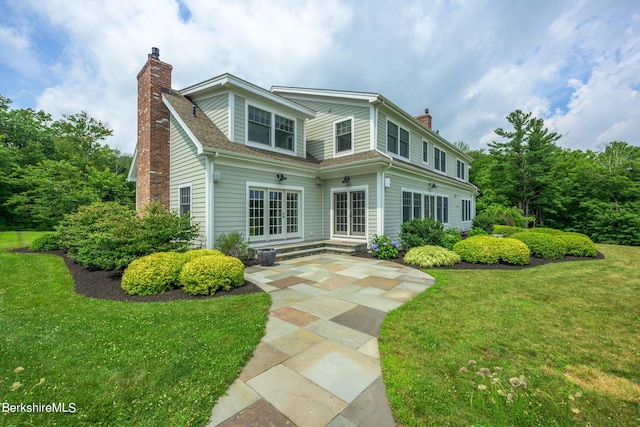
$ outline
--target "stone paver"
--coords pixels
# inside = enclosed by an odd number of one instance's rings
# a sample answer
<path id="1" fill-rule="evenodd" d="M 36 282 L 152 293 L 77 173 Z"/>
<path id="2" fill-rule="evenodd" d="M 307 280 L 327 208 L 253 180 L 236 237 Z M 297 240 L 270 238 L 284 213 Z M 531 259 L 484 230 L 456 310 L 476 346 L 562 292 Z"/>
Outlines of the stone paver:
<path id="1" fill-rule="evenodd" d="M 270 267 L 253 267 L 245 269 L 245 278 L 271 294 L 272 304 L 265 335 L 239 377 L 214 407 L 207 427 L 218 426 L 272 426 L 311 427 L 394 426 L 381 373 L 377 337 L 385 315 L 435 283 L 432 277 L 418 270 L 385 261 L 330 254 L 321 254 L 282 262 Z"/>

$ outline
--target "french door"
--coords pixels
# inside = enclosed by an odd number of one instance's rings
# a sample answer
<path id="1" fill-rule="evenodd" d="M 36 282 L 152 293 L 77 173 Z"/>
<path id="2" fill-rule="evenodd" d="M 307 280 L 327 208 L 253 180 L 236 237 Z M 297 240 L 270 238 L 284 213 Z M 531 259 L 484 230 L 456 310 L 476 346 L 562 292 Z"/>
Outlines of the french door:
<path id="1" fill-rule="evenodd" d="M 333 229 L 334 235 L 347 236 L 365 236 L 366 232 L 366 195 L 364 190 L 359 191 L 349 191 L 333 192 L 333 198 L 334 214 L 333 218 L 334 222 Z"/>
<path id="2" fill-rule="evenodd" d="M 248 209 L 248 233 L 251 241 L 282 239 L 300 237 L 301 195 L 300 191 L 250 187 L 249 192 Z"/>

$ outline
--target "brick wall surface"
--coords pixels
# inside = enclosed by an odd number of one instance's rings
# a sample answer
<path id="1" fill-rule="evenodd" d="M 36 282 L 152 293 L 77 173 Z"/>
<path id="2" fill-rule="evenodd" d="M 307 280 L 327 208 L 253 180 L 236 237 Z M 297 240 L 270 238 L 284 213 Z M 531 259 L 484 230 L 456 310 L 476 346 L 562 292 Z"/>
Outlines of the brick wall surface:
<path id="1" fill-rule="evenodd" d="M 156 200 L 168 208 L 170 203 L 170 191 L 169 170 L 170 154 L 169 149 L 170 129 L 169 112 L 162 100 L 162 89 L 170 89 L 172 66 L 161 61 L 155 57 L 150 55 L 147 62 L 138 75 L 138 101 L 137 182 L 136 186 L 137 196 L 137 208 L 139 209 L 150 200 Z"/>

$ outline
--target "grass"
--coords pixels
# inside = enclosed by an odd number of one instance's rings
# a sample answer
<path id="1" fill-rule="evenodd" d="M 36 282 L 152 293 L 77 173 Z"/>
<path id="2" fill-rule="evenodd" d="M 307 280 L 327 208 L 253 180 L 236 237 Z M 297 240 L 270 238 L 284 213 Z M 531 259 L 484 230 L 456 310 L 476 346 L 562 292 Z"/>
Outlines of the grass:
<path id="1" fill-rule="evenodd" d="M 195 301 L 178 301 L 163 303 L 128 303 L 90 299 L 76 294 L 73 289 L 73 281 L 61 258 L 53 255 L 8 253 L 8 248 L 26 245 L 41 233 L 0 232 L 0 397 L 0 401 L 13 405 L 33 403 L 57 403 L 74 404 L 76 413 L 0 413 L 0 426 L 28 423 L 32 425 L 96 425 L 141 426 L 174 425 L 188 426 L 205 424 L 216 401 L 224 394 L 251 356 L 254 348 L 264 334 L 270 299 L 268 295 L 263 293 Z M 14 373 L 16 367 L 25 368 L 22 372 Z M 44 384 L 36 386 L 43 377 Z"/>
<path id="2" fill-rule="evenodd" d="M 605 260 L 549 264 L 544 266 L 516 271 L 466 270 L 428 270 L 436 279 L 436 285 L 388 315 L 382 326 L 379 343 L 383 373 L 392 410 L 400 426 L 509 426 L 513 425 L 528 426 L 640 426 L 640 261 L 640 247 L 598 245 L 598 250 L 605 254 Z M 514 378 L 522 380 L 527 386 L 512 387 L 509 381 Z"/>

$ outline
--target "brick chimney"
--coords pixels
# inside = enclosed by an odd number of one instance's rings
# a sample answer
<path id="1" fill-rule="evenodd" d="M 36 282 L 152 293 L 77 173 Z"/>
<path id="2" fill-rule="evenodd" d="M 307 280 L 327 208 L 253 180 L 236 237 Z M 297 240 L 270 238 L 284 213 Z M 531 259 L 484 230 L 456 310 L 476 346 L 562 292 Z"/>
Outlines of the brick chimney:
<path id="1" fill-rule="evenodd" d="M 162 99 L 162 90 L 170 90 L 172 66 L 159 60 L 159 49 L 154 47 L 146 63 L 137 76 L 138 86 L 138 117 L 136 201 L 138 210 L 150 200 L 155 200 L 168 208 L 170 203 L 170 185 L 169 166 L 170 154 L 169 150 L 170 128 L 170 114 Z"/>
<path id="2" fill-rule="evenodd" d="M 424 115 L 417 116 L 416 119 L 422 123 L 427 127 L 432 130 L 432 117 L 429 113 L 429 109 L 427 108 Z"/>

